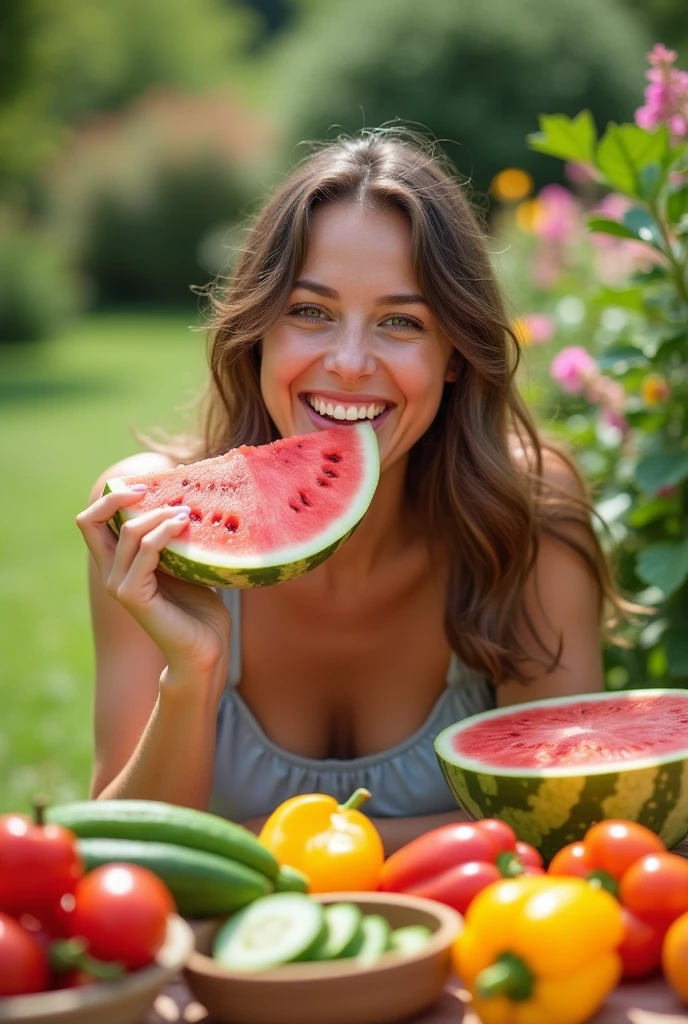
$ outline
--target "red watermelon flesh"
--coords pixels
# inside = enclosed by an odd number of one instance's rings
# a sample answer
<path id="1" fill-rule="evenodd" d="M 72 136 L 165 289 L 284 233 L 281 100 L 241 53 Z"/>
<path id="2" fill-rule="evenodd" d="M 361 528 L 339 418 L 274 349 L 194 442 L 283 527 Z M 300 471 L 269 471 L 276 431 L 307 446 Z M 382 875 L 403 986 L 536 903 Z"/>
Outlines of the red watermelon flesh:
<path id="1" fill-rule="evenodd" d="M 552 767 L 559 768 L 610 763 L 626 760 L 653 759 L 684 751 L 688 745 L 688 702 L 684 695 L 665 694 L 649 695 L 635 697 L 628 693 L 619 702 L 578 699 L 561 707 L 531 705 L 526 709 L 514 711 L 470 724 L 451 738 L 451 746 L 456 755 L 489 765 L 491 769 L 534 769 Z"/>

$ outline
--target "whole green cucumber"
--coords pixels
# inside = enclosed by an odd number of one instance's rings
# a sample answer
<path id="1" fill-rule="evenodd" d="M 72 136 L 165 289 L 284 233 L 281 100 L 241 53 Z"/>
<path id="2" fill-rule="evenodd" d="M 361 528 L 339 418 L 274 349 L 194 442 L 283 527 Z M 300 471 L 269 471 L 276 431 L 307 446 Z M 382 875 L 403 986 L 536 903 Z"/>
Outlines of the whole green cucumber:
<path id="1" fill-rule="evenodd" d="M 265 875 L 231 859 L 215 854 L 167 843 L 138 840 L 95 838 L 83 838 L 76 841 L 88 872 L 104 864 L 126 862 L 144 867 L 156 874 L 169 888 L 176 902 L 179 913 L 187 917 L 215 916 L 229 913 L 273 891 L 272 884 Z"/>
<path id="2" fill-rule="evenodd" d="M 275 892 L 295 891 L 305 893 L 309 892 L 309 884 L 307 876 L 299 870 L 287 865 L 281 865 L 273 883 Z"/>
<path id="3" fill-rule="evenodd" d="M 79 838 L 113 838 L 165 842 L 187 847 L 230 858 L 256 870 L 273 880 L 278 873 L 278 863 L 270 851 L 246 828 L 211 813 L 158 801 L 124 799 L 79 801 L 49 807 L 46 811 L 45 819 L 71 829 Z"/>

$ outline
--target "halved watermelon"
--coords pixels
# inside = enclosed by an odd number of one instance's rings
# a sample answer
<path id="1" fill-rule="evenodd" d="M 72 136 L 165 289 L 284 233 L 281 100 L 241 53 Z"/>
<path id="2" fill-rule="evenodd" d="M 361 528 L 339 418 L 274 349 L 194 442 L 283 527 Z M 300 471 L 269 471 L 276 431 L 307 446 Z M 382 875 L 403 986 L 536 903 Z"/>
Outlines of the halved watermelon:
<path id="1" fill-rule="evenodd" d="M 192 508 L 189 527 L 161 552 L 160 568 L 174 576 L 204 585 L 242 588 L 275 584 L 308 572 L 330 556 L 356 528 L 372 500 L 379 477 L 379 453 L 374 428 L 366 421 L 282 439 L 263 446 L 241 446 L 223 455 L 159 473 L 108 480 L 103 493 L 142 482 L 150 488 L 136 509 L 122 509 L 109 524 L 117 534 L 124 521 L 163 505 L 186 505 Z"/>
<path id="2" fill-rule="evenodd" d="M 443 774 L 459 805 L 471 818 L 498 817 L 510 824 L 522 840 L 534 844 L 548 861 L 563 845 L 580 839 L 592 824 L 602 819 L 617 818 L 639 821 L 657 833 L 669 848 L 688 835 L 688 689 L 642 689 L 549 699 L 481 713 L 445 729 L 435 740 L 435 749 Z"/>

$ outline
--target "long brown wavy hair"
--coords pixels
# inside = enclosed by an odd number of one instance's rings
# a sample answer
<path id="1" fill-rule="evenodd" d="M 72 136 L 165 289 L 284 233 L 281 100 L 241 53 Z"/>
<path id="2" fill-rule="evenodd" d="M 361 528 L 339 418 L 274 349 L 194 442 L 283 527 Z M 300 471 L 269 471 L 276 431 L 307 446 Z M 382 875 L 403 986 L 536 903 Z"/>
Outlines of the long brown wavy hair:
<path id="1" fill-rule="evenodd" d="M 259 445 L 278 438 L 263 401 L 260 386 L 260 340 L 283 311 L 305 257 L 315 210 L 323 203 L 355 201 L 377 209 L 394 207 L 408 217 L 412 233 L 412 260 L 424 299 L 458 355 L 456 381 L 446 385 L 438 413 L 430 428 L 409 453 L 408 492 L 420 512 L 428 537 L 437 538 L 448 568 L 445 630 L 451 646 L 465 663 L 498 681 L 528 678 L 523 667 L 529 659 L 552 669 L 561 659 L 561 642 L 555 651 L 543 642 L 524 608 L 523 594 L 543 533 L 557 537 L 581 558 L 598 583 L 600 619 L 611 625 L 623 603 L 615 591 L 609 566 L 592 526 L 592 509 L 579 473 L 568 455 L 558 452 L 581 487 L 578 495 L 547 485 L 543 471 L 543 451 L 554 446 L 544 443 L 514 384 L 520 352 L 491 263 L 483 229 L 463 184 L 446 158 L 417 137 L 381 130 L 325 143 L 301 163 L 268 200 L 251 225 L 227 281 L 212 294 L 209 340 L 210 383 L 203 402 L 203 428 L 192 458 L 212 457 L 240 444 Z M 518 622 L 525 623 L 532 642 L 526 642 Z"/>

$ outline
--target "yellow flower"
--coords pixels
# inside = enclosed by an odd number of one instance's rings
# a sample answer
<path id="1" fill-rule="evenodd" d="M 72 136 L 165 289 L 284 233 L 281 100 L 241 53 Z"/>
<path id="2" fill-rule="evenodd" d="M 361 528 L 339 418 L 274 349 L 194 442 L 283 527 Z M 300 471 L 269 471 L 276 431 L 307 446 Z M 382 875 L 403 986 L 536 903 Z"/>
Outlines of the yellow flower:
<path id="1" fill-rule="evenodd" d="M 544 215 L 543 203 L 535 197 L 530 199 L 526 199 L 518 204 L 515 211 L 515 218 L 518 228 L 525 233 L 530 234 L 534 232 L 539 221 L 541 221 Z"/>
<path id="2" fill-rule="evenodd" d="M 506 168 L 493 177 L 490 188 L 493 195 L 499 202 L 513 202 L 522 200 L 532 193 L 534 185 L 532 177 L 528 172 L 518 168 Z"/>
<path id="3" fill-rule="evenodd" d="M 651 406 L 660 404 L 667 400 L 670 394 L 670 386 L 666 380 L 661 376 L 657 374 L 650 374 L 643 379 L 641 386 L 641 396 L 646 405 Z"/>

